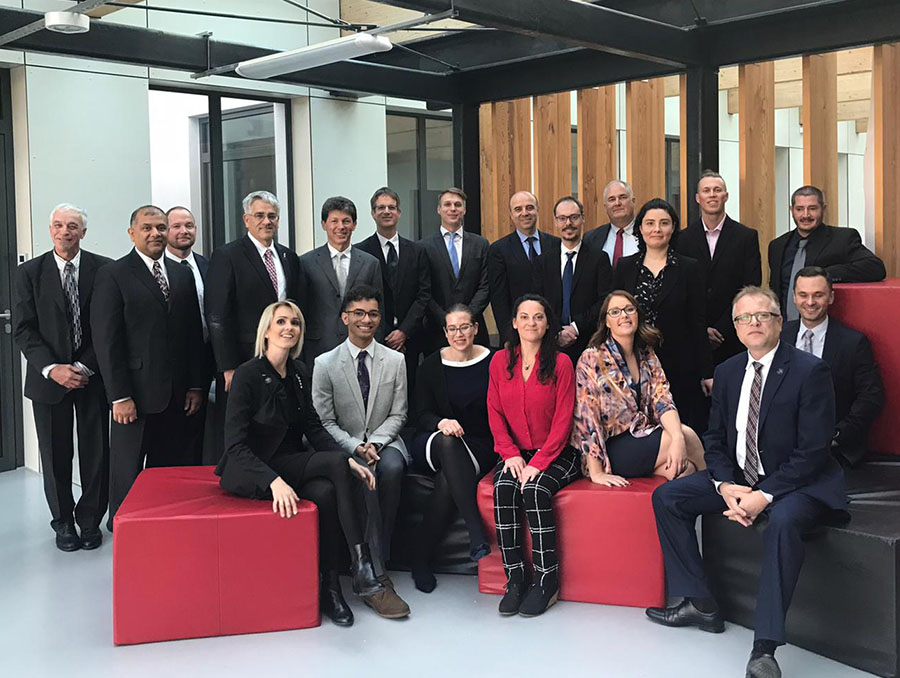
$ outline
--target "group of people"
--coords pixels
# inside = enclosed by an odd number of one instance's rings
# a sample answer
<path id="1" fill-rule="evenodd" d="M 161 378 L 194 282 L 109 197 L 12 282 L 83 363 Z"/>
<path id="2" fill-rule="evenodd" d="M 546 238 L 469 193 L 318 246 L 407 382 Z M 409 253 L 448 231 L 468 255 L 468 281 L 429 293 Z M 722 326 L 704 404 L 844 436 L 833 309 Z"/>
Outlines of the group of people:
<path id="1" fill-rule="evenodd" d="M 188 207 L 139 206 L 128 224 L 134 249 L 116 262 L 80 249 L 88 215 L 77 206 L 62 203 L 51 213 L 52 250 L 21 265 L 16 278 L 16 339 L 27 361 L 25 394 L 33 403 L 46 492 L 58 547 L 66 552 L 101 546 L 100 522 L 109 507 L 108 528 L 142 467 L 214 463 L 225 490 L 273 502 L 273 511 L 289 519 L 302 497 L 319 506 L 323 613 L 342 626 L 354 623 L 337 574 L 349 567 L 353 591 L 383 618 L 402 618 L 411 613 L 386 571 L 404 474 L 410 467 L 434 473 L 435 487 L 416 541 L 411 573 L 417 588 L 430 593 L 437 584 L 429 562 L 451 521 L 460 514 L 468 530 L 473 561 L 492 551 L 476 506 L 476 483 L 492 471 L 497 540 L 508 578 L 499 613 L 538 616 L 556 601 L 560 588 L 551 497 L 579 476 L 608 487 L 627 486 L 630 478 L 659 474 L 669 480 L 653 494 L 670 595 L 684 597 L 679 606 L 646 611 L 658 623 L 722 631 L 721 615 L 707 587 L 693 525 L 697 515 L 718 512 L 747 527 L 766 514 L 768 522 L 751 676 L 770 670 L 802 559 L 801 535 L 829 510 L 844 508 L 842 465 L 853 465 L 865 455 L 866 430 L 880 411 L 885 397 L 867 338 L 828 317 L 833 283 L 881 280 L 886 269 L 852 229 L 824 225 L 825 196 L 812 185 L 795 190 L 790 207 L 797 228 L 769 243 L 769 289 L 762 288 L 758 232 L 727 217 L 725 181 L 715 172 L 704 172 L 695 192 L 702 218 L 681 231 L 677 210 L 660 198 L 638 208 L 630 185 L 615 179 L 602 192 L 610 223 L 585 232 L 583 205 L 570 195 L 554 203 L 555 235 L 539 228 L 538 198 L 524 190 L 509 198 L 511 233 L 493 243 L 464 228 L 466 194 L 454 187 L 439 194 L 439 231 L 416 243 L 398 235 L 401 199 L 390 187 L 377 189 L 370 201 L 376 234 L 356 244 L 357 209 L 347 197 L 328 198 L 320 212 L 327 243 L 300 256 L 276 242 L 280 213 L 277 196 L 259 190 L 243 199 L 245 235 L 215 250 L 209 260 L 193 251 L 197 226 Z M 77 423 L 82 494 L 76 505 L 72 496 L 73 414 Z M 524 509 L 532 539 L 533 577 L 525 569 L 518 512 Z M 484 313 L 490 305 L 502 345 L 492 349 Z"/>

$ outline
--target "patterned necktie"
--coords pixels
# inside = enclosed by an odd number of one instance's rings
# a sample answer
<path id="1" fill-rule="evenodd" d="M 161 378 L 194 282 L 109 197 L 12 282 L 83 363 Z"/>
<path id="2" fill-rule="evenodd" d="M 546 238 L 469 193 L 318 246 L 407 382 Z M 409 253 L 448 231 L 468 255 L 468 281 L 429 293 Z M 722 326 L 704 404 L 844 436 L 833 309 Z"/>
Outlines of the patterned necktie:
<path id="1" fill-rule="evenodd" d="M 762 371 L 763 365 L 755 360 L 752 364 L 755 369 L 755 373 L 751 389 L 746 434 L 746 453 L 744 467 L 744 476 L 749 486 L 753 487 L 758 480 L 759 476 L 758 429 L 762 383 Z"/>
<path id="2" fill-rule="evenodd" d="M 397 276 L 399 261 L 397 251 L 392 242 L 388 241 L 387 243 L 388 251 L 386 262 L 387 266 L 388 279 L 392 290 L 396 289 L 397 283 Z"/>
<path id="3" fill-rule="evenodd" d="M 165 278 L 163 277 L 159 261 L 154 261 L 152 269 L 152 274 L 158 285 L 167 303 L 170 297 L 170 291 L 169 286 Z"/>
<path id="4" fill-rule="evenodd" d="M 812 330 L 806 329 L 802 337 L 803 341 L 802 350 L 811 354 L 814 354 L 813 345 L 813 338 L 814 336 Z"/>
<path id="5" fill-rule="evenodd" d="M 786 296 L 787 320 L 794 320 L 799 318 L 799 312 L 794 302 L 793 296 L 794 282 L 798 273 L 806 264 L 806 253 L 805 249 L 808 243 L 808 238 L 801 238 L 798 243 L 791 271 L 789 285 Z"/>
<path id="6" fill-rule="evenodd" d="M 623 240 L 624 228 L 620 229 L 617 229 L 616 238 L 614 248 L 612 266 L 615 267 L 623 255 L 624 239 Z"/>
<path id="7" fill-rule="evenodd" d="M 277 299 L 278 296 L 278 283 L 277 272 L 274 263 L 274 256 L 271 249 L 266 249 L 263 258 L 266 269 L 268 273 Z"/>
<path id="8" fill-rule="evenodd" d="M 340 253 L 335 256 L 335 271 L 341 296 L 345 294 L 347 279 L 343 263 L 346 256 L 346 253 Z"/>
<path id="9" fill-rule="evenodd" d="M 535 263 L 538 256 L 534 242 L 538 239 L 534 236 L 530 236 L 525 239 L 528 245 L 528 258 L 530 262 Z"/>
<path id="10" fill-rule="evenodd" d="M 455 245 L 455 239 L 459 234 L 450 232 L 449 235 L 449 256 L 455 279 L 459 277 L 460 265 L 459 259 Z"/>
<path id="11" fill-rule="evenodd" d="M 80 318 L 80 304 L 78 288 L 75 279 L 75 270 L 73 262 L 66 262 L 64 269 L 64 290 L 68 302 L 72 323 L 72 331 L 73 347 L 76 352 L 81 347 L 82 339 L 82 330 Z"/>
<path id="12" fill-rule="evenodd" d="M 365 361 L 367 355 L 367 351 L 362 351 L 358 354 L 357 361 L 357 376 L 365 410 L 367 410 L 369 393 L 370 391 L 370 376 Z"/>
<path id="13" fill-rule="evenodd" d="M 574 267 L 573 260 L 576 253 L 574 251 L 566 252 L 567 260 L 563 271 L 562 280 L 562 301 L 561 324 L 565 327 L 571 323 L 571 297 L 574 275 Z"/>

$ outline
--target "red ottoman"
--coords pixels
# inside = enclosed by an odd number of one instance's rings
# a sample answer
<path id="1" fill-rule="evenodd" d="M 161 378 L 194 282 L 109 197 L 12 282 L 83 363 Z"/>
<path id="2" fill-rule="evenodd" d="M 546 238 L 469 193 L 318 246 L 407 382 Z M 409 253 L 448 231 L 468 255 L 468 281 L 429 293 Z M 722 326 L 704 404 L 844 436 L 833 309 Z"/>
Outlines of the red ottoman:
<path id="1" fill-rule="evenodd" d="M 316 627 L 320 624 L 318 589 L 318 525 L 316 505 L 301 500 L 298 515 L 286 520 L 272 513 L 271 503 L 232 496 L 220 488 L 212 466 L 147 469 L 141 473 L 115 517 L 113 547 L 113 599 L 114 643 L 118 645 L 178 639 Z"/>
<path id="2" fill-rule="evenodd" d="M 632 479 L 632 486 L 625 488 L 609 488 L 593 484 L 587 479 L 579 479 L 556 494 L 554 500 L 560 567 L 560 598 L 564 600 L 643 607 L 658 606 L 665 604 L 664 566 L 651 503 L 652 491 L 665 481 L 659 477 Z M 478 505 L 493 552 L 479 561 L 479 590 L 484 593 L 503 594 L 506 581 L 500 553 L 496 543 L 496 531 L 493 513 L 493 472 L 479 482 Z M 526 561 L 530 563 L 531 542 L 523 512 L 523 545 Z"/>

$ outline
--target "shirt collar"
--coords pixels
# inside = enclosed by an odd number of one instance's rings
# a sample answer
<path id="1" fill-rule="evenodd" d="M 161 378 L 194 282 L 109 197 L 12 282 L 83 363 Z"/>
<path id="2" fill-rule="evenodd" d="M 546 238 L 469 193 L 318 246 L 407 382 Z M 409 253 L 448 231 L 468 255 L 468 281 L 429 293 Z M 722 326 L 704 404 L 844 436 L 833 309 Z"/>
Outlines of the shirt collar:
<path id="1" fill-rule="evenodd" d="M 633 231 L 635 224 L 635 220 L 632 220 L 623 230 L 623 234 L 633 235 Z M 615 234 L 618 232 L 618 227 L 610 223 L 611 232 Z"/>
<path id="2" fill-rule="evenodd" d="M 267 247 L 258 240 L 248 231 L 247 234 L 251 241 L 255 246 L 261 256 L 264 256 L 265 250 L 272 250 L 275 254 L 275 245 L 274 240 L 271 245 Z"/>
<path id="3" fill-rule="evenodd" d="M 562 241 L 561 246 L 561 257 L 564 261 L 566 258 L 566 254 L 570 252 L 575 252 L 577 258 L 578 254 L 583 241 L 579 240 L 577 244 L 571 249 L 567 248 L 564 241 Z"/>
<path id="4" fill-rule="evenodd" d="M 374 338 L 365 348 L 361 348 L 355 345 L 349 338 L 344 341 L 354 361 L 358 360 L 358 356 L 363 350 L 367 351 L 370 357 L 374 357 L 374 345 L 375 343 Z"/>
<path id="5" fill-rule="evenodd" d="M 183 258 L 179 257 L 166 248 L 165 252 L 165 256 L 169 259 L 179 264 L 184 261 L 188 262 L 188 263 L 193 269 L 196 265 L 193 251 L 190 251 L 187 256 Z"/>
<path id="6" fill-rule="evenodd" d="M 147 265 L 149 269 L 152 269 L 154 263 L 159 262 L 161 267 L 164 267 L 163 256 L 160 256 L 160 258 L 155 260 L 149 257 L 136 248 L 134 250 L 143 261 Z"/>
<path id="7" fill-rule="evenodd" d="M 749 352 L 749 350 L 747 356 L 748 360 L 746 369 L 749 370 L 753 369 L 752 364 L 756 362 L 762 363 L 766 372 L 771 365 L 774 359 L 775 354 L 780 346 L 780 340 L 779 343 L 771 350 L 759 359 L 755 360 Z"/>
<path id="8" fill-rule="evenodd" d="M 530 236 L 524 234 L 516 228 L 516 232 L 523 246 L 527 246 L 527 238 L 533 237 L 539 242 L 540 236 L 540 232 L 536 229 L 534 233 Z"/>
<path id="9" fill-rule="evenodd" d="M 57 254 L 54 249 L 53 254 L 57 266 L 60 271 L 64 271 L 65 266 L 68 262 Z M 71 261 L 73 265 L 75 270 L 78 271 L 80 266 L 81 251 L 80 248 L 78 252 Z"/>
<path id="10" fill-rule="evenodd" d="M 823 322 L 814 328 L 809 328 L 804 324 L 802 318 L 799 323 L 798 336 L 802 336 L 806 330 L 811 330 L 815 339 L 818 339 L 822 337 L 827 333 L 828 321 L 828 317 L 827 315 Z"/>
<path id="11" fill-rule="evenodd" d="M 342 252 L 334 248 L 330 243 L 325 243 L 328 249 L 332 260 L 339 255 L 342 254 L 346 255 L 349 259 L 351 252 L 352 246 L 348 247 L 347 249 Z"/>
<path id="12" fill-rule="evenodd" d="M 715 228 L 711 230 L 707 229 L 705 223 L 701 222 L 703 225 L 704 232 L 708 235 L 713 234 L 711 233 L 721 232 L 724 222 L 727 218 L 727 214 L 724 214 L 721 220 Z"/>
<path id="13" fill-rule="evenodd" d="M 440 226 L 440 230 L 442 237 L 446 238 L 452 232 L 447 229 L 443 226 Z M 463 228 L 459 228 L 455 233 L 461 239 L 463 235 Z"/>
<path id="14" fill-rule="evenodd" d="M 381 235 L 380 233 L 376 232 L 376 235 L 379 241 L 380 245 L 383 250 L 387 242 L 390 242 L 394 245 L 395 249 L 399 250 L 399 234 L 395 232 L 394 236 L 388 239 Z"/>

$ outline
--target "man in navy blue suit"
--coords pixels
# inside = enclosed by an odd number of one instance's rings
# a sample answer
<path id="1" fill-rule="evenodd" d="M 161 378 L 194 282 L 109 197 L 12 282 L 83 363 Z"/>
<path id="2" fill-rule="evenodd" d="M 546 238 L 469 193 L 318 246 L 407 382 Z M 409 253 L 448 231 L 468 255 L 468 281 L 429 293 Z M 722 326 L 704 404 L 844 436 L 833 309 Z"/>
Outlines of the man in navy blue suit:
<path id="1" fill-rule="evenodd" d="M 706 578 L 695 532 L 696 516 L 720 512 L 747 529 L 765 523 L 763 557 L 756 608 L 755 639 L 745 675 L 756 678 L 781 676 L 774 654 L 776 647 L 785 643 L 784 622 L 803 561 L 802 536 L 831 510 L 845 509 L 846 501 L 843 472 L 829 452 L 834 428 L 835 404 L 830 372 L 826 363 L 780 339 L 782 321 L 778 299 L 769 289 L 748 286 L 735 295 L 733 317 L 738 338 L 748 350 L 723 362 L 715 372 L 709 428 L 704 437 L 708 470 L 668 482 L 654 492 L 653 503 L 665 564 L 668 596 L 684 598 L 677 606 L 647 609 L 650 620 L 668 626 L 695 626 L 715 634 L 724 630 L 723 620 Z"/>

